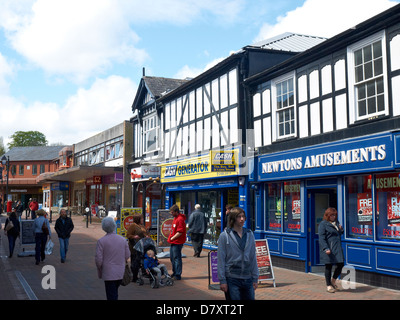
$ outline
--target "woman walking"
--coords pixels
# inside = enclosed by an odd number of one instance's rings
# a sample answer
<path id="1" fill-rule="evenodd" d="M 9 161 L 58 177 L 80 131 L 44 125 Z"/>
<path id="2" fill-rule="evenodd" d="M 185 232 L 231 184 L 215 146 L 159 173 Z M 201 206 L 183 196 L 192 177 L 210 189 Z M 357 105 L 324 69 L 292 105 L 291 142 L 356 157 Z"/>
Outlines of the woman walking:
<path id="1" fill-rule="evenodd" d="M 323 220 L 318 227 L 320 251 L 320 262 L 325 264 L 325 277 L 327 288 L 327 292 L 334 293 L 338 288 L 336 281 L 340 275 L 344 264 L 344 258 L 341 241 L 341 236 L 343 233 L 343 228 L 337 220 L 337 210 L 334 208 L 328 208 L 325 212 Z M 335 270 L 332 277 L 332 269 L 334 264 L 336 264 Z"/>
<path id="2" fill-rule="evenodd" d="M 114 219 L 110 217 L 107 217 L 102 220 L 102 228 L 107 234 L 97 241 L 95 260 L 99 278 L 104 279 L 107 300 L 118 300 L 118 290 L 124 275 L 125 265 L 130 255 L 128 244 L 125 238 L 115 233 L 116 225 Z"/>
<path id="3" fill-rule="evenodd" d="M 16 240 L 20 233 L 20 225 L 14 208 L 13 210 L 10 214 L 5 223 L 4 229 L 6 234 L 8 238 L 9 246 L 9 256 L 7 257 L 11 258 L 12 257 L 15 246 Z"/>
<path id="4" fill-rule="evenodd" d="M 43 209 L 39 209 L 41 210 L 36 211 L 37 219 L 36 217 L 34 223 L 35 241 L 36 245 L 35 246 L 35 257 L 36 265 L 38 265 L 40 261 L 45 261 L 45 248 L 48 237 L 51 237 L 51 232 L 49 222 L 45 217 L 46 213 Z"/>

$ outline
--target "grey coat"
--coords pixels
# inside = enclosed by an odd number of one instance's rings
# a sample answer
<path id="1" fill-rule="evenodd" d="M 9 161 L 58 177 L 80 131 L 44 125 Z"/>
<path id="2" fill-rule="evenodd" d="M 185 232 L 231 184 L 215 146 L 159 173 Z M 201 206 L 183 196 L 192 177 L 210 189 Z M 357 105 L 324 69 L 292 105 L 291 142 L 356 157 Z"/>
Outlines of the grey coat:
<path id="1" fill-rule="evenodd" d="M 205 234 L 207 230 L 207 220 L 204 213 L 203 212 L 199 210 L 194 210 L 189 217 L 188 226 L 189 228 L 188 233 L 194 233 Z"/>
<path id="2" fill-rule="evenodd" d="M 341 242 L 341 235 L 344 231 L 340 229 L 340 227 L 338 231 L 333 224 L 328 221 L 324 220 L 320 224 L 318 230 L 319 237 L 320 255 L 320 263 L 324 264 L 328 264 L 343 263 L 344 261 L 344 257 Z M 325 251 L 329 250 L 332 252 L 328 255 Z"/>

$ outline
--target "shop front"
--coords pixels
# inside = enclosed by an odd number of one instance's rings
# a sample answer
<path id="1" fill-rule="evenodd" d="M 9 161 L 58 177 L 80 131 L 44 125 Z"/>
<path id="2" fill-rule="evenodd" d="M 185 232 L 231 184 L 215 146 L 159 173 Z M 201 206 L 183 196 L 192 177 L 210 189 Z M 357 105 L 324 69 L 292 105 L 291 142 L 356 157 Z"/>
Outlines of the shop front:
<path id="1" fill-rule="evenodd" d="M 133 206 L 142 208 L 142 211 L 144 215 L 144 222 L 146 227 L 154 229 L 157 228 L 157 210 L 164 208 L 162 204 L 162 193 L 163 191 L 160 182 L 160 167 L 153 165 L 143 165 L 131 169 L 131 178 L 132 188 L 134 195 L 134 202 Z"/>
<path id="2" fill-rule="evenodd" d="M 319 259 L 318 225 L 322 220 L 325 209 L 330 207 L 338 208 L 338 221 L 343 225 L 345 231 L 342 241 L 346 264 L 366 273 L 399 277 L 400 273 L 400 177 L 399 173 L 400 165 L 400 135 L 395 133 L 386 133 L 377 135 L 301 148 L 278 153 L 259 156 L 257 162 L 257 177 L 252 185 L 256 190 L 256 202 L 257 210 L 255 233 L 257 238 L 267 238 L 271 253 L 282 266 L 309 272 L 316 270 L 321 266 Z"/>
<path id="3" fill-rule="evenodd" d="M 248 187 L 247 178 L 240 176 L 239 161 L 239 149 L 216 151 L 211 151 L 207 154 L 173 162 L 166 163 L 161 166 L 161 181 L 165 186 L 165 202 L 168 208 L 176 203 L 185 213 L 187 221 L 194 209 L 195 204 L 201 204 L 201 210 L 205 213 L 208 222 L 208 227 L 204 239 L 204 247 L 211 248 L 215 248 L 220 234 L 226 224 L 225 213 L 225 209 L 226 205 L 240 206 L 246 210 L 248 205 L 247 199 Z M 188 238 L 190 242 L 190 234 Z"/>

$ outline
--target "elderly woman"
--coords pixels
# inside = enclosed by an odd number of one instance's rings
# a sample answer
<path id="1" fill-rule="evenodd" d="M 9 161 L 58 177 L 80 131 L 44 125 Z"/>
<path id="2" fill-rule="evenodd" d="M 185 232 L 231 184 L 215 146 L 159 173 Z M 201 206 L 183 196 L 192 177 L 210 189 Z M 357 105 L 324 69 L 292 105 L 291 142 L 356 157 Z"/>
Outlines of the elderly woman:
<path id="1" fill-rule="evenodd" d="M 343 228 L 337 220 L 337 210 L 333 208 L 328 208 L 325 212 L 323 219 L 318 228 L 320 252 L 320 262 L 325 265 L 325 277 L 327 288 L 327 292 L 334 293 L 338 288 L 336 282 L 337 278 L 340 276 L 344 263 L 344 257 L 341 242 L 341 234 L 343 234 Z M 332 277 L 332 268 L 335 263 L 337 265 Z"/>
<path id="2" fill-rule="evenodd" d="M 130 255 L 128 244 L 125 238 L 115 233 L 116 225 L 114 219 L 110 217 L 107 217 L 102 220 L 102 228 L 107 234 L 97 241 L 95 260 L 99 278 L 104 279 L 107 300 L 118 300 L 118 289 L 121 283 L 121 281 L 124 275 L 125 265 Z"/>
<path id="3" fill-rule="evenodd" d="M 144 220 L 142 213 L 136 213 L 133 217 L 133 223 L 129 227 L 126 235 L 129 242 L 129 247 L 131 254 L 131 268 L 133 275 L 132 282 L 136 282 L 138 279 L 138 273 L 140 266 L 140 260 L 141 256 L 138 254 L 134 248 L 135 244 L 141 239 L 149 236 L 148 232 L 143 224 Z"/>

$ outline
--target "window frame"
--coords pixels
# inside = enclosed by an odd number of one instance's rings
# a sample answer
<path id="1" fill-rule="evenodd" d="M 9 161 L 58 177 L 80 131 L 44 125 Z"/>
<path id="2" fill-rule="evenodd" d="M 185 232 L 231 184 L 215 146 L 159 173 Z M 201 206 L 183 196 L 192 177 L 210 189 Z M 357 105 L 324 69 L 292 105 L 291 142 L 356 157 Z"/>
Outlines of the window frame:
<path id="1" fill-rule="evenodd" d="M 354 123 L 358 121 L 368 120 L 383 116 L 389 115 L 389 103 L 388 99 L 389 95 L 388 88 L 387 61 L 386 38 L 384 30 L 347 47 L 347 54 L 348 64 L 347 68 L 349 85 L 349 102 L 350 104 L 349 109 L 350 123 Z M 355 68 L 355 52 L 368 46 L 373 44 L 379 41 L 381 42 L 382 60 L 382 74 L 378 76 L 373 76 L 365 80 L 356 83 Z M 358 106 L 357 87 L 362 84 L 366 84 L 374 80 L 375 81 L 381 77 L 383 78 L 384 110 L 368 114 L 368 112 L 364 115 L 360 116 Z M 378 95 L 375 91 L 375 97 Z M 368 110 L 368 106 L 366 106 L 366 110 Z"/>
<path id="2" fill-rule="evenodd" d="M 143 118 L 142 132 L 143 150 L 143 154 L 146 154 L 155 152 L 159 150 L 160 148 L 160 144 L 159 140 L 160 134 L 160 120 L 158 117 L 157 113 L 153 113 L 153 114 L 147 116 Z M 148 134 L 154 131 L 155 131 L 156 143 L 156 145 L 154 149 L 148 150 L 147 142 Z M 153 125 L 149 130 L 149 125 L 151 125 L 151 120 L 153 120 Z"/>
<path id="3" fill-rule="evenodd" d="M 285 139 L 297 136 L 297 112 L 296 89 L 296 76 L 295 71 L 293 71 L 275 79 L 271 80 L 271 94 L 272 128 L 273 126 L 272 135 L 273 141 Z M 292 79 L 293 83 L 293 105 L 287 106 L 281 109 L 278 109 L 277 102 L 277 86 L 284 82 Z M 280 135 L 279 128 L 280 124 L 278 118 L 280 113 L 285 110 L 289 110 L 293 108 L 293 119 L 289 121 L 293 121 L 293 132 L 288 134 Z"/>

